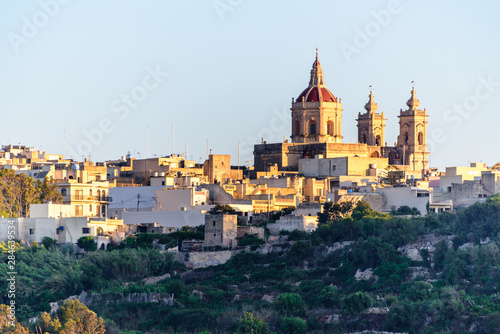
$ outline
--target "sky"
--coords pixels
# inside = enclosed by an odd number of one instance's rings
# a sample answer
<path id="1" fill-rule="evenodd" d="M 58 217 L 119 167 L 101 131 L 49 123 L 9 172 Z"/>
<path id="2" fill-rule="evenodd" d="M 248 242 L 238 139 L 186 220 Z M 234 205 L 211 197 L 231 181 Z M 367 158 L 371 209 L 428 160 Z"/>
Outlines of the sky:
<path id="1" fill-rule="evenodd" d="M 238 144 L 240 148 L 240 164 L 251 164 L 253 146 L 261 141 L 280 142 L 291 135 L 290 102 L 307 86 L 317 47 L 326 85 L 334 95 L 342 99 L 343 113 L 342 133 L 344 142 L 357 142 L 356 117 L 362 111 L 372 86 L 376 102 L 387 118 L 385 136 L 389 146 L 397 139 L 399 109 L 406 108 L 413 82 L 421 105 L 429 114 L 428 137 L 431 167 L 465 166 L 474 161 L 481 161 L 491 166 L 500 160 L 500 146 L 495 145 L 500 121 L 500 83 L 499 2 L 390 0 L 338 1 L 316 0 L 301 1 L 223 0 L 194 1 L 138 0 L 48 0 L 32 1 L 0 1 L 0 145 L 20 144 L 76 159 L 89 158 L 94 161 L 117 159 L 128 154 L 140 158 L 187 153 L 190 159 L 203 163 L 207 156 L 207 147 L 215 154 L 230 154 L 235 165 L 238 161 Z"/>

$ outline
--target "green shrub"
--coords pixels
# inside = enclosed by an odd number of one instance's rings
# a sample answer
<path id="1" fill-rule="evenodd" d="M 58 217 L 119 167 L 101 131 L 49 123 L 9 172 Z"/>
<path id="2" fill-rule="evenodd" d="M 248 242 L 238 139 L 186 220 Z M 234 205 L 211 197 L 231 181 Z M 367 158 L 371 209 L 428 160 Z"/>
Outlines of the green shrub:
<path id="1" fill-rule="evenodd" d="M 345 297 L 343 301 L 343 310 L 347 313 L 351 314 L 360 312 L 368 308 L 373 305 L 374 301 L 372 297 L 368 293 L 364 292 L 355 292 Z"/>
<path id="2" fill-rule="evenodd" d="M 326 307 L 332 308 L 334 307 L 338 307 L 340 304 L 340 294 L 338 288 L 334 286 L 327 286 L 322 289 L 319 295 L 320 302 Z"/>
<path id="3" fill-rule="evenodd" d="M 308 327 L 306 321 L 300 318 L 296 317 L 286 317 L 281 320 L 281 328 L 284 333 L 289 334 L 306 334 L 307 332 Z"/>
<path id="4" fill-rule="evenodd" d="M 235 333 L 240 334 L 271 334 L 271 331 L 269 329 L 268 324 L 260 319 L 254 317 L 252 313 L 246 313 L 245 316 L 238 321 L 236 331 Z"/>
<path id="5" fill-rule="evenodd" d="M 274 308 L 278 313 L 286 316 L 293 315 L 300 315 L 304 314 L 306 304 L 305 303 L 300 295 L 296 293 L 286 293 L 279 295 L 276 299 L 273 304 Z"/>
<path id="6" fill-rule="evenodd" d="M 77 240 L 77 246 L 81 248 L 88 252 L 97 250 L 97 244 L 94 240 L 92 236 L 83 236 Z"/>
<path id="7" fill-rule="evenodd" d="M 45 248 L 49 250 L 55 248 L 57 245 L 57 240 L 51 238 L 46 236 L 42 238 L 42 244 Z"/>

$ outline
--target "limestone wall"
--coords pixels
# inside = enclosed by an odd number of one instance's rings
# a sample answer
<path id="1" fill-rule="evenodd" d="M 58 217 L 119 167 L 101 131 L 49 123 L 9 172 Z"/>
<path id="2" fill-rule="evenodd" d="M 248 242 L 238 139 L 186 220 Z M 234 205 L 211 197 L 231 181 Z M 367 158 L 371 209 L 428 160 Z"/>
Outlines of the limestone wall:
<path id="1" fill-rule="evenodd" d="M 193 252 L 187 253 L 181 252 L 176 255 L 176 261 L 183 262 L 187 268 L 196 269 L 201 268 L 205 268 L 210 266 L 214 266 L 226 263 L 232 257 L 235 252 L 233 251 L 215 251 L 213 252 Z"/>

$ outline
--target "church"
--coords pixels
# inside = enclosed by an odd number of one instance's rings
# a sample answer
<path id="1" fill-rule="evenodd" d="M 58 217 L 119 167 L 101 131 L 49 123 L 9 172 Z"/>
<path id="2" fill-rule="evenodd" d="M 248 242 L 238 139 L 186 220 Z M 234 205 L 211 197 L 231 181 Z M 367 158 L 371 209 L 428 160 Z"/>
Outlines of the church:
<path id="1" fill-rule="evenodd" d="M 291 113 L 291 142 L 275 143 L 262 143 L 254 146 L 254 165 L 256 171 L 265 171 L 269 166 L 277 164 L 279 171 L 298 171 L 299 159 L 311 159 L 320 156 L 325 158 L 348 157 L 359 157 L 388 158 L 388 165 L 398 165 L 399 170 L 418 171 L 427 168 L 429 152 L 427 150 L 427 109 L 419 109 L 420 103 L 416 96 L 415 87 L 412 88 L 410 98 L 406 104 L 408 109 L 399 111 L 399 133 L 395 146 L 388 146 L 385 140 L 385 122 L 384 113 L 377 113 L 378 107 L 374 100 L 373 90 L 369 93 L 369 101 L 364 106 L 365 112 L 358 114 L 357 122 L 358 132 L 358 143 L 342 143 L 342 100 L 334 95 L 325 85 L 323 73 L 316 49 L 316 58 L 312 66 L 309 84 L 292 102 Z"/>

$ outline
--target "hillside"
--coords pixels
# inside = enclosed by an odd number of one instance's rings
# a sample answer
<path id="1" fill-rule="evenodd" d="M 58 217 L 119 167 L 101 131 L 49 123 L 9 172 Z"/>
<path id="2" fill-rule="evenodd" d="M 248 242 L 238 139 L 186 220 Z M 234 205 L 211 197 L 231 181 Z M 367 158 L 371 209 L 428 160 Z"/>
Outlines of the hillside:
<path id="1" fill-rule="evenodd" d="M 25 326 L 35 333 L 35 324 L 28 325 L 28 319 L 51 310 L 50 303 L 84 292 L 88 298 L 94 296 L 88 307 L 102 318 L 109 333 L 247 333 L 348 333 L 366 331 L 425 333 L 500 333 L 500 251 L 498 234 L 500 230 L 500 197 L 491 197 L 485 202 L 454 213 L 408 218 L 398 218 L 373 211 L 362 201 L 349 216 L 343 217 L 332 212 L 318 229 L 310 235 L 296 231 L 284 236 L 271 245 L 249 246 L 223 265 L 190 271 L 174 261 L 172 255 L 159 252 L 152 247 L 153 236 L 141 236 L 107 252 L 99 251 L 82 254 L 72 254 L 67 250 L 34 245 L 20 247 L 17 252 L 17 318 Z M 4 246 L 0 268 L 0 289 L 7 290 L 8 254 Z M 56 329 L 39 320 L 37 325 L 49 333 L 57 333 Z M 15 333 L 8 327 L 4 326 L 1 333 Z M 2 295 L 1 303 L 8 303 L 7 295 Z M 63 312 L 59 311 L 53 317 L 63 317 Z M 163 243 L 174 243 L 170 238 Z"/>

